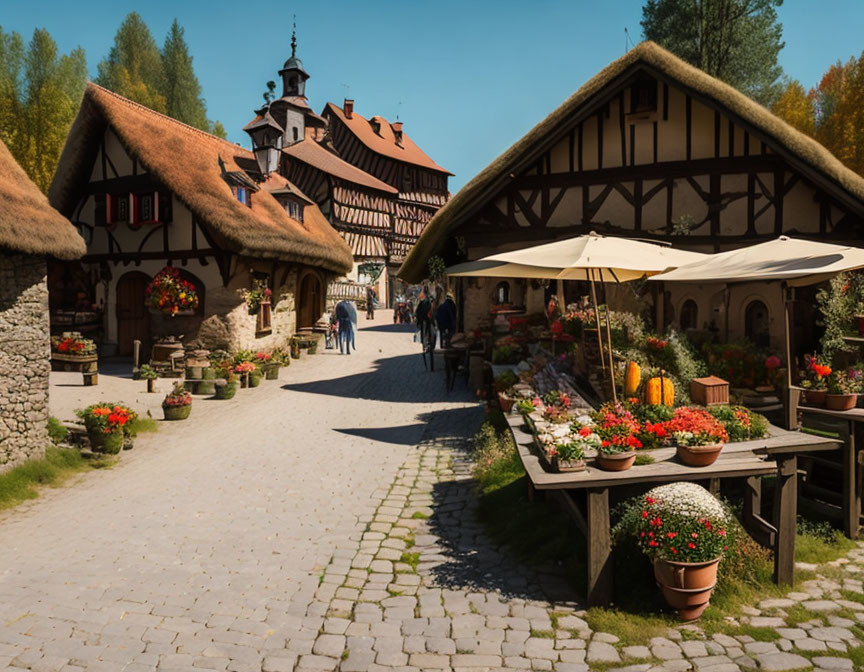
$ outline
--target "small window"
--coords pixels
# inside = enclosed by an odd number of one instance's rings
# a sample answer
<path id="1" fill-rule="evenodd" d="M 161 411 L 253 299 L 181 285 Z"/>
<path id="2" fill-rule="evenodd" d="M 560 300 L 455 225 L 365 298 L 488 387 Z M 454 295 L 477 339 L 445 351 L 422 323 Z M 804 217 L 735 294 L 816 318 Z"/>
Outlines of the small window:
<path id="1" fill-rule="evenodd" d="M 260 334 L 272 332 L 272 325 L 271 302 L 269 298 L 260 302 L 257 315 L 256 333 Z"/>
<path id="2" fill-rule="evenodd" d="M 303 206 L 295 201 L 290 200 L 285 203 L 285 210 L 289 217 L 303 223 Z"/>
<path id="3" fill-rule="evenodd" d="M 153 222 L 157 221 L 158 217 L 156 210 L 157 206 L 156 196 L 154 193 L 142 194 L 138 196 L 138 214 L 135 221 L 142 223 Z"/>
<path id="4" fill-rule="evenodd" d="M 690 329 L 698 329 L 698 307 L 696 303 L 693 299 L 687 299 L 683 304 L 681 309 L 679 321 L 680 327 L 683 331 Z"/>
<path id="5" fill-rule="evenodd" d="M 631 113 L 641 113 L 656 112 L 657 108 L 657 81 L 646 77 L 635 82 L 631 88 L 631 99 L 630 101 Z"/>
<path id="6" fill-rule="evenodd" d="M 251 208 L 251 199 L 252 195 L 248 188 L 237 186 L 235 192 L 237 199 L 246 206 Z"/>
<path id="7" fill-rule="evenodd" d="M 745 335 L 748 340 L 756 346 L 762 348 L 766 348 L 770 346 L 770 323 L 768 309 L 764 302 L 760 300 L 755 300 L 749 303 L 745 311 Z"/>
<path id="8" fill-rule="evenodd" d="M 299 137 L 299 130 L 297 127 L 293 127 L 293 139 L 295 142 L 298 141 Z"/>
<path id="9" fill-rule="evenodd" d="M 510 286 L 508 282 L 502 281 L 496 286 L 495 295 L 495 301 L 498 305 L 510 303 Z"/>

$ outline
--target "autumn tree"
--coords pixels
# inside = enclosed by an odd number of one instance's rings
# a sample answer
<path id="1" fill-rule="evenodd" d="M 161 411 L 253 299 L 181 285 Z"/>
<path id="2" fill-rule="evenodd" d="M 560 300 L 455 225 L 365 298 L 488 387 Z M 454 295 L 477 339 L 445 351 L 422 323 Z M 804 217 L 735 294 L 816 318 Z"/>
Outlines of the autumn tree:
<path id="1" fill-rule="evenodd" d="M 814 108 L 812 99 L 801 83 L 796 80 L 789 80 L 783 86 L 779 95 L 771 107 L 772 112 L 786 121 L 796 129 L 809 135 L 813 136 L 815 131 Z"/>
<path id="2" fill-rule="evenodd" d="M 98 64 L 97 83 L 123 96 L 157 111 L 165 113 L 167 109 L 166 97 L 163 93 L 164 82 L 162 56 L 148 27 L 141 16 L 136 12 L 130 12 L 120 26 L 115 36 L 113 45 L 107 57 Z"/>
<path id="3" fill-rule="evenodd" d="M 87 78 L 87 69 L 84 51 L 79 48 L 65 55 L 59 53 L 56 43 L 45 29 L 37 29 L 26 48 L 18 33 L 4 34 L 0 28 L 0 137 L 33 181 L 46 193 L 50 185 L 70 126 L 77 112 Z"/>
<path id="4" fill-rule="evenodd" d="M 783 0 L 647 0 L 643 7 L 641 24 L 645 38 L 656 42 L 691 64 L 739 89 L 759 102 L 767 105 L 776 98 L 782 70 L 778 62 L 778 55 L 784 44 L 782 40 L 782 25 L 778 21 L 777 10 Z"/>

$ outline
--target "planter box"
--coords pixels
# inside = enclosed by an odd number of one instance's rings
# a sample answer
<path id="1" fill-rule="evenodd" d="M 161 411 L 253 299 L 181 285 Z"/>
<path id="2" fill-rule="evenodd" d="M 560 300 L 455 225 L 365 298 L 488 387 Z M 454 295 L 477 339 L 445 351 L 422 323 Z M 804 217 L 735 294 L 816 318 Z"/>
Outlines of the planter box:
<path id="1" fill-rule="evenodd" d="M 704 406 L 717 405 L 727 405 L 729 402 L 729 382 L 715 376 L 710 376 L 703 378 L 693 379 L 690 384 L 690 395 L 693 402 Z"/>

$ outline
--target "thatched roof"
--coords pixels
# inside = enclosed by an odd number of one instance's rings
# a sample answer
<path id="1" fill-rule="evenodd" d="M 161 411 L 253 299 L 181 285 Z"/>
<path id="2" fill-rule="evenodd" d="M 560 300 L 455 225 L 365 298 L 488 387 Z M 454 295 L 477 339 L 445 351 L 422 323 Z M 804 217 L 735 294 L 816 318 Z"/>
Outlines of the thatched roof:
<path id="1" fill-rule="evenodd" d="M 653 42 L 646 40 L 596 74 L 549 115 L 478 174 L 436 213 L 401 267 L 398 275 L 409 282 L 419 282 L 425 276 L 427 259 L 439 251 L 450 234 L 499 192 L 513 174 L 517 174 L 568 132 L 604 94 L 625 84 L 628 78 L 640 69 L 723 111 L 792 165 L 843 202 L 864 209 L 864 178 L 846 167 L 822 145 L 794 128 L 733 87 L 690 65 Z"/>
<path id="2" fill-rule="evenodd" d="M 2 141 L 0 141 L 0 248 L 21 253 L 53 256 L 62 259 L 78 259 L 86 252 L 85 243 L 74 226 L 50 205 L 47 198 L 29 178 Z"/>
<path id="3" fill-rule="evenodd" d="M 222 176 L 219 160 L 224 160 L 226 172 L 241 171 L 241 163 L 247 165 L 255 159 L 250 151 L 172 119 L 126 99 L 92 83 L 88 83 L 79 113 L 71 129 L 50 190 L 50 202 L 62 212 L 70 213 L 76 205 L 87 182 L 105 129 L 110 127 L 130 155 L 159 182 L 172 191 L 192 212 L 224 249 L 252 258 L 273 258 L 320 267 L 339 273 L 347 273 L 353 265 L 351 251 L 317 206 L 306 206 L 303 224 L 291 218 L 267 190 L 254 193 L 251 208 L 239 202 Z"/>

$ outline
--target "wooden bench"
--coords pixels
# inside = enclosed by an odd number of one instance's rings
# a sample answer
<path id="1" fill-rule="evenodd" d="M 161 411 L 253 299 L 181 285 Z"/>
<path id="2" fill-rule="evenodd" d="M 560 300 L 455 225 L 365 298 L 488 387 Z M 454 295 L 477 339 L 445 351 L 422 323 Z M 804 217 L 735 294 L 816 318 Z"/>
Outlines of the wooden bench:
<path id="1" fill-rule="evenodd" d="M 719 478 L 745 478 L 747 487 L 743 504 L 742 521 L 753 537 L 761 544 L 775 549 L 774 580 L 778 583 L 792 584 L 794 576 L 794 556 L 797 510 L 797 458 L 799 452 L 837 450 L 838 441 L 770 426 L 770 435 L 762 439 L 727 444 L 715 464 L 702 468 L 690 467 L 676 461 L 674 447 L 647 451 L 655 462 L 619 472 L 602 471 L 589 465 L 584 472 L 556 473 L 545 470 L 544 461 L 536 454 L 533 435 L 525 431 L 521 416 L 509 414 L 507 420 L 528 478 L 530 497 L 537 491 L 548 491 L 556 498 L 585 535 L 588 549 L 586 595 L 590 606 L 608 605 L 613 596 L 609 494 L 610 488 L 680 481 L 710 481 L 711 491 L 719 491 Z M 761 477 L 776 475 L 773 525 L 761 517 Z"/>

